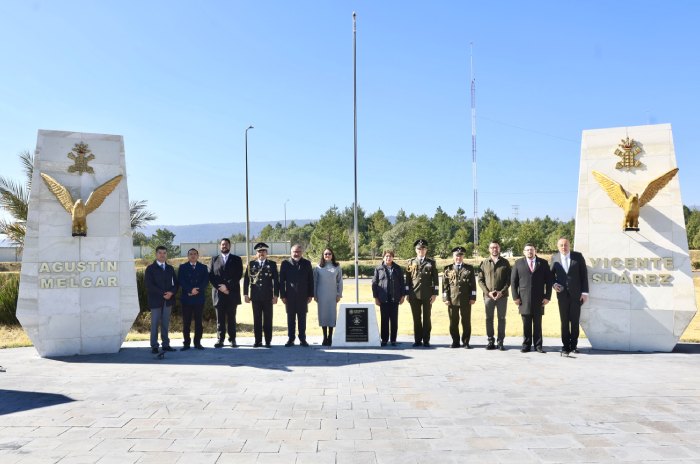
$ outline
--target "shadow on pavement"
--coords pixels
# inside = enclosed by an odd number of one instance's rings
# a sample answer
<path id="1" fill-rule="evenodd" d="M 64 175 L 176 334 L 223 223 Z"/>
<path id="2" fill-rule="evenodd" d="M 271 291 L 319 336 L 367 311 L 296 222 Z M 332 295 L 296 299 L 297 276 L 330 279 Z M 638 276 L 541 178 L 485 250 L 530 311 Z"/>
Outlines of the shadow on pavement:
<path id="1" fill-rule="evenodd" d="M 285 371 L 291 371 L 296 367 L 324 366 L 328 367 L 404 360 L 411 357 L 402 354 L 387 352 L 373 352 L 368 350 L 350 351 L 340 348 L 301 347 L 297 345 L 293 347 L 274 346 L 270 348 L 253 348 L 246 346 L 235 348 L 207 348 L 201 351 L 191 349 L 185 352 L 167 352 L 164 359 L 156 359 L 149 347 L 123 347 L 117 354 L 88 355 L 50 358 L 56 361 L 79 364 L 85 363 L 106 364 L 145 364 L 247 367 Z M 399 347 L 394 347 L 393 351 L 400 351 Z"/>
<path id="2" fill-rule="evenodd" d="M 12 413 L 40 408 L 76 401 L 71 398 L 61 394 L 35 392 L 29 391 L 8 390 L 0 389 L 0 415 L 10 414 Z"/>

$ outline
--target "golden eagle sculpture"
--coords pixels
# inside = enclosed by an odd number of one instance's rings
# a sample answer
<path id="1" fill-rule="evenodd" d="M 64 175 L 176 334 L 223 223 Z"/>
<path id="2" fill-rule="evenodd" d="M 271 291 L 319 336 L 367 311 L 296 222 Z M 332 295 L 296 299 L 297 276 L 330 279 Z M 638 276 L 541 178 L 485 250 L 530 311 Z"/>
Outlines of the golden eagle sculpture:
<path id="1" fill-rule="evenodd" d="M 624 212 L 623 230 L 627 231 L 630 230 L 639 231 L 638 222 L 640 208 L 650 202 L 663 187 L 675 176 L 679 169 L 675 168 L 650 182 L 645 189 L 641 196 L 637 194 L 631 195 L 623 188 L 621 184 L 601 173 L 596 171 L 591 171 L 594 177 L 613 202 L 622 208 Z"/>
<path id="2" fill-rule="evenodd" d="M 103 203 L 107 196 L 113 192 L 123 177 L 122 175 L 118 175 L 96 188 L 89 196 L 84 204 L 81 198 L 74 201 L 68 189 L 50 176 L 41 172 L 41 176 L 48 188 L 55 196 L 63 207 L 72 216 L 72 236 L 80 236 L 85 237 L 87 233 L 86 217 L 95 210 Z"/>

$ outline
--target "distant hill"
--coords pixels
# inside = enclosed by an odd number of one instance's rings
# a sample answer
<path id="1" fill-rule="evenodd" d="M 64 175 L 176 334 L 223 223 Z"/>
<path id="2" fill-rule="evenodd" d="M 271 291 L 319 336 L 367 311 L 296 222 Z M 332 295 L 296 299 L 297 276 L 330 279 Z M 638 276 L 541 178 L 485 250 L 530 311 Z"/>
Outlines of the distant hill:
<path id="1" fill-rule="evenodd" d="M 229 237 L 234 234 L 241 233 L 245 234 L 245 230 L 246 226 L 245 222 L 233 222 L 231 223 L 217 223 L 186 225 L 150 225 L 141 229 L 146 236 L 150 236 L 158 229 L 167 229 L 175 234 L 174 243 L 202 243 L 215 242 L 224 237 Z M 284 224 L 283 220 L 278 221 L 256 222 L 250 222 L 250 231 L 251 237 L 258 235 L 263 228 L 269 224 L 273 226 L 278 222 Z M 312 221 L 309 219 L 294 219 L 293 221 L 299 226 L 304 225 Z M 293 220 L 288 220 L 286 224 L 290 224 Z"/>

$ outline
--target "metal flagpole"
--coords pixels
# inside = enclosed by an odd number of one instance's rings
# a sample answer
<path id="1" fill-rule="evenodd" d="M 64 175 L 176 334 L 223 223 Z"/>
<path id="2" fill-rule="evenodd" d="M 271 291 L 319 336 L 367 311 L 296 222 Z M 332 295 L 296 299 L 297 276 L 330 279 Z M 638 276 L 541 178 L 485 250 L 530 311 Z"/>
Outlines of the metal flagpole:
<path id="1" fill-rule="evenodd" d="M 356 303 L 359 303 L 359 279 L 358 272 L 359 268 L 358 257 L 358 219 L 357 206 L 358 202 L 357 187 L 357 91 L 356 38 L 356 14 L 354 11 L 352 15 L 353 19 L 353 92 L 354 126 L 354 202 L 353 206 L 354 212 L 354 242 L 355 264 L 355 276 L 356 298 Z"/>
<path id="2" fill-rule="evenodd" d="M 251 124 L 245 131 L 245 190 L 246 212 L 246 250 L 245 254 L 246 256 L 246 270 L 249 266 L 249 257 L 250 253 L 249 240 L 249 212 L 248 189 L 248 130 L 255 128 Z"/>

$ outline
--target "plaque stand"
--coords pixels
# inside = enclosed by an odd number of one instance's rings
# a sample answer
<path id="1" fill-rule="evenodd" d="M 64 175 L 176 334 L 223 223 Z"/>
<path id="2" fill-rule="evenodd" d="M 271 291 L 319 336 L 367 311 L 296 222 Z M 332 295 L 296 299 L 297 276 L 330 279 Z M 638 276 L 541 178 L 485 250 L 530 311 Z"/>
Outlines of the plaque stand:
<path id="1" fill-rule="evenodd" d="M 332 347 L 348 347 L 353 348 L 376 347 L 380 347 L 380 338 L 375 307 L 374 303 L 364 303 L 344 303 L 339 305 L 337 324 L 333 337 Z"/>

